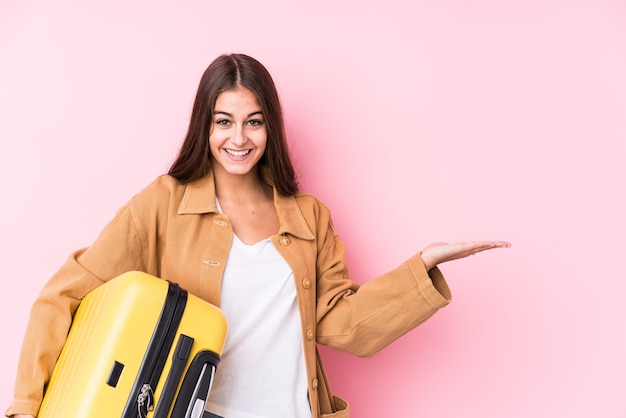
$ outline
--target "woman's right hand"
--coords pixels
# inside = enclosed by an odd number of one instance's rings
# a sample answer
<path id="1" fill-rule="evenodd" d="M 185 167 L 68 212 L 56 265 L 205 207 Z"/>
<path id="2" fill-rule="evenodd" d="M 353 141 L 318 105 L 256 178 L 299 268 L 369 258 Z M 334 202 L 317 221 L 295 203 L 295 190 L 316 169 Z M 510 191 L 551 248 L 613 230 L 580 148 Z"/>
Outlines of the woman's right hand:
<path id="1" fill-rule="evenodd" d="M 463 242 L 448 244 L 450 243 L 434 243 L 429 245 L 422 250 L 420 254 L 427 271 L 441 263 L 458 259 L 470 256 L 486 250 L 497 248 L 507 248 L 511 246 L 510 242 L 500 241 L 482 241 L 478 242 Z"/>

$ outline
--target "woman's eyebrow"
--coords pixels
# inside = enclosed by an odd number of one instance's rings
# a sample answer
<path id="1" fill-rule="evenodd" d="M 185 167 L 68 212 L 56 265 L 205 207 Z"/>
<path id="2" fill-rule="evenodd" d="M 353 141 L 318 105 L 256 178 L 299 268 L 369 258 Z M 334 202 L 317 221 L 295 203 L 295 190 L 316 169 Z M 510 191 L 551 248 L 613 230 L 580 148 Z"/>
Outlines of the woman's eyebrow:
<path id="1" fill-rule="evenodd" d="M 224 111 L 216 110 L 215 112 L 214 110 L 214 115 L 220 114 L 225 115 L 230 117 L 234 117 L 233 116 L 231 113 Z M 263 113 L 261 110 L 250 113 L 251 114 L 247 115 L 248 118 L 258 114 L 263 115 Z"/>

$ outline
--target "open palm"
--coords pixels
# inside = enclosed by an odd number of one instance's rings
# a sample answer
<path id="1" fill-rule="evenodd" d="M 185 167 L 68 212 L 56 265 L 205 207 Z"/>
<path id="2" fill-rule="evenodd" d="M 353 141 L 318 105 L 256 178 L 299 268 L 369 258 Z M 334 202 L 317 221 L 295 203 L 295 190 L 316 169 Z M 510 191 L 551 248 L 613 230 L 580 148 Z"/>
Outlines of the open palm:
<path id="1" fill-rule="evenodd" d="M 470 242 L 448 243 L 439 242 L 430 244 L 421 251 L 421 257 L 428 271 L 441 263 L 458 259 L 473 255 L 483 251 L 498 248 L 506 248 L 511 246 L 510 243 L 502 241 L 482 241 L 478 242 Z"/>

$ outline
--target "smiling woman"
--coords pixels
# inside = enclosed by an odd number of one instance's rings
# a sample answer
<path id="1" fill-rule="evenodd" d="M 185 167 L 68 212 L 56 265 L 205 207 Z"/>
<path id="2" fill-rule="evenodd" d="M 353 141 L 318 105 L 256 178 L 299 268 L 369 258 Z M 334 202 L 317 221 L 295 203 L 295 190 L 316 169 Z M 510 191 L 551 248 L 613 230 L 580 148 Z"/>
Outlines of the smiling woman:
<path id="1" fill-rule="evenodd" d="M 202 76 L 194 104 L 188 131 L 177 159 L 170 169 L 169 174 L 182 182 L 186 182 L 196 180 L 207 175 L 210 169 L 210 159 L 209 144 L 206 140 L 215 127 L 216 122 L 221 120 L 220 125 L 230 125 L 233 121 L 226 118 L 214 119 L 214 112 L 219 111 L 229 113 L 227 109 L 216 108 L 218 97 L 228 90 L 246 89 L 255 96 L 254 111 L 262 112 L 262 118 L 253 118 L 262 122 L 267 139 L 266 144 L 267 152 L 263 153 L 260 161 L 266 168 L 276 190 L 286 196 L 295 194 L 298 190 L 294 169 L 288 152 L 281 105 L 273 79 L 265 67 L 256 60 L 239 54 L 220 57 L 210 64 Z M 251 126 L 259 123 L 249 120 Z"/>
<path id="2" fill-rule="evenodd" d="M 265 152 L 267 136 L 263 118 L 263 114 L 253 92 L 243 86 L 223 92 L 216 101 L 214 114 L 209 136 L 209 142 L 211 154 L 211 161 L 214 173 L 217 177 L 217 170 L 233 175 L 259 177 L 255 172 L 258 168 L 257 164 Z"/>
<path id="3" fill-rule="evenodd" d="M 206 404 L 206 416 L 235 418 L 272 417 L 349 417 L 349 406 L 344 400 L 332 394 L 315 344 L 319 343 L 360 356 L 371 356 L 414 328 L 450 302 L 451 294 L 438 264 L 510 244 L 498 241 L 429 245 L 396 268 L 360 286 L 349 278 L 343 244 L 335 231 L 328 208 L 315 197 L 299 191 L 285 140 L 282 111 L 273 81 L 265 68 L 256 60 L 243 54 L 222 55 L 207 68 L 200 82 L 186 138 L 169 173 L 158 178 L 120 210 L 90 248 L 77 251 L 46 285 L 34 304 L 18 368 L 15 398 L 6 415 L 36 416 L 54 362 L 65 343 L 72 316 L 82 298 L 93 289 L 129 270 L 139 270 L 175 282 L 195 295 L 222 308 L 229 323 L 229 333 L 211 394 Z"/>

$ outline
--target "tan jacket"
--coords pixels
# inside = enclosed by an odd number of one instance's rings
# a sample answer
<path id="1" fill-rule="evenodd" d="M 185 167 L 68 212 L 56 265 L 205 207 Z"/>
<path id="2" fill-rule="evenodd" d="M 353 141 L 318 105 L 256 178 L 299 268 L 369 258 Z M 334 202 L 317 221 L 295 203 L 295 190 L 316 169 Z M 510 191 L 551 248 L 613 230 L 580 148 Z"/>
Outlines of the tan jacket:
<path id="1" fill-rule="evenodd" d="M 178 283 L 191 293 L 219 306 L 221 281 L 232 240 L 232 231 L 228 218 L 216 210 L 214 181 L 212 175 L 183 186 L 169 175 L 163 175 L 123 206 L 90 247 L 75 252 L 45 286 L 33 306 L 19 362 L 14 401 L 6 414 L 25 413 L 36 415 L 42 399 L 42 392 L 66 338 L 72 314 L 87 293 L 104 282 L 126 271 L 139 270 Z M 436 268 L 427 273 L 419 255 L 414 256 L 396 269 L 361 286 L 349 279 L 343 245 L 333 228 L 329 210 L 313 196 L 301 193 L 293 197 L 284 197 L 275 192 L 274 201 L 280 224 L 280 232 L 271 241 L 290 266 L 294 274 L 300 311 L 311 406 L 314 417 L 349 417 L 346 402 L 332 395 L 317 352 L 316 342 L 360 356 L 371 356 L 428 318 L 450 301 L 450 292 L 441 273 Z"/>

